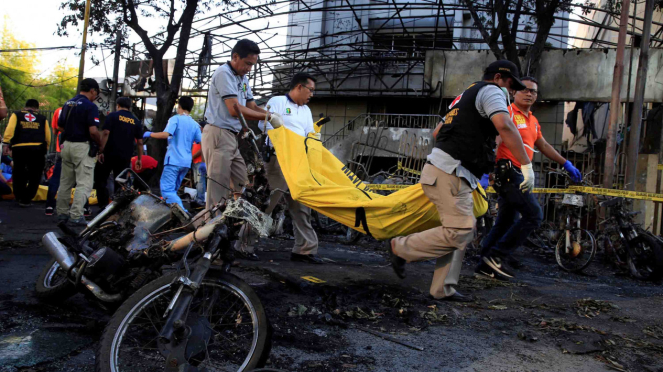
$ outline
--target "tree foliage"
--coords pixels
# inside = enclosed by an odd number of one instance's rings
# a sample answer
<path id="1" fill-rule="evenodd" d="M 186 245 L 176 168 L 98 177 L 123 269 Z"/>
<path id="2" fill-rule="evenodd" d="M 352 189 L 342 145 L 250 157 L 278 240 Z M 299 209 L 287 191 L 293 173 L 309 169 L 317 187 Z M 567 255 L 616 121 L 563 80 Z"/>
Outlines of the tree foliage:
<path id="1" fill-rule="evenodd" d="M 0 53 L 0 82 L 7 105 L 11 109 L 21 109 L 27 99 L 37 99 L 44 110 L 52 110 L 58 107 L 75 93 L 77 81 L 77 68 L 60 63 L 56 64 L 53 68 L 48 67 L 47 72 L 40 71 L 41 52 L 27 50 L 14 52 Z M 0 49 L 7 50 L 25 49 L 34 48 L 33 44 L 18 39 L 12 32 L 12 27 L 7 16 L 4 21 L 3 27 L 0 31 Z"/>
<path id="2" fill-rule="evenodd" d="M 157 103 L 157 112 L 153 130 L 160 131 L 164 129 L 180 90 L 184 74 L 185 60 L 194 17 L 208 11 L 224 11 L 236 6 L 240 3 L 229 0 L 120 0 L 113 1 L 102 0 L 91 0 L 89 32 L 105 35 L 105 43 L 114 45 L 116 32 L 128 28 L 139 37 L 147 54 L 144 58 L 153 60 Z M 64 0 L 60 7 L 67 12 L 60 23 L 58 29 L 58 35 L 67 35 L 70 29 L 79 27 L 83 23 L 85 0 Z M 164 56 L 172 46 L 176 49 L 175 63 L 172 77 L 168 79 L 164 72 L 163 64 Z M 162 159 L 165 154 L 165 141 L 159 141 L 157 146 L 150 146 L 150 153 L 158 159 Z M 158 30 L 151 30 L 146 24 L 153 24 L 158 20 L 160 25 Z"/>
<path id="3" fill-rule="evenodd" d="M 570 10 L 574 0 L 486 0 L 480 1 L 464 0 L 465 4 L 469 10 L 475 25 L 497 59 L 507 59 L 515 63 L 521 72 L 534 75 L 538 69 L 541 57 L 546 45 L 551 29 L 555 22 L 555 14 Z M 528 31 L 536 29 L 536 34 L 533 42 L 524 49 L 522 48 L 522 36 L 519 31 Z M 524 53 L 524 65 L 521 66 L 519 56 Z"/>

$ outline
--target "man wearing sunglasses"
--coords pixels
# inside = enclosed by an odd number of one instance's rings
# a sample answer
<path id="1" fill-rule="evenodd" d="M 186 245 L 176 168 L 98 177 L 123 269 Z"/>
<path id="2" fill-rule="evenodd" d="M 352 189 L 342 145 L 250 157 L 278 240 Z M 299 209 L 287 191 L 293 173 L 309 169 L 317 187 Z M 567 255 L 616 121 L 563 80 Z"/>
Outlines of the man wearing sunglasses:
<path id="1" fill-rule="evenodd" d="M 475 271 L 478 276 L 487 276 L 494 279 L 505 280 L 514 277 L 513 268 L 521 265 L 511 257 L 511 253 L 521 245 L 527 238 L 529 234 L 539 226 L 542 220 L 542 212 L 536 197 L 531 193 L 522 193 L 519 187 L 522 177 L 518 172 L 522 165 L 504 143 L 499 144 L 496 157 L 497 162 L 496 173 L 499 211 L 495 224 L 488 235 L 482 242 L 482 261 Z M 538 96 L 538 81 L 532 77 L 523 77 L 521 80 L 526 88 L 514 93 L 514 103 L 510 105 L 509 111 L 521 137 L 527 154 L 531 161 L 536 150 L 535 146 L 545 156 L 563 166 L 574 182 L 579 182 L 583 179 L 581 173 L 567 160 L 558 153 L 543 137 L 539 123 L 530 110 Z M 494 258 L 502 259 L 502 265 L 497 269 L 491 265 Z"/>

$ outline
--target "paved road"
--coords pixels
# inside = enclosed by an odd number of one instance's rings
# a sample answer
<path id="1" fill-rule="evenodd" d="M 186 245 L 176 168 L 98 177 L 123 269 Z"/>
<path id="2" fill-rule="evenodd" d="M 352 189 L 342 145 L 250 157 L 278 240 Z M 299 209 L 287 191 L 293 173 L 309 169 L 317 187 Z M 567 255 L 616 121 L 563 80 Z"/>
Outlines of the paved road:
<path id="1" fill-rule="evenodd" d="M 633 371 L 663 370 L 663 331 L 660 310 L 663 306 L 663 290 L 659 284 L 641 283 L 613 275 L 598 264 L 585 276 L 561 273 L 550 259 L 522 256 L 528 268 L 521 270 L 517 282 L 506 284 L 473 279 L 470 265 L 464 268 L 459 290 L 478 299 L 470 304 L 435 303 L 426 297 L 434 265 L 429 262 L 407 265 L 407 279 L 401 281 L 393 274 L 377 244 L 365 240 L 354 246 L 341 245 L 328 236 L 323 238 L 320 253 L 331 261 L 324 265 L 295 264 L 288 260 L 292 239 L 262 241 L 261 262 L 242 262 L 233 272 L 252 284 L 264 304 L 274 328 L 273 347 L 268 367 L 291 371 L 523 371 L 603 371 L 621 367 Z M 0 371 L 93 371 L 95 343 L 110 315 L 80 294 L 56 306 L 39 303 L 33 293 L 35 280 L 49 257 L 37 241 L 53 224 L 53 218 L 43 216 L 43 205 L 18 210 L 13 203 L 0 202 L 0 324 Z M 424 348 L 420 351 L 376 336 L 365 329 L 390 334 L 393 338 Z"/>

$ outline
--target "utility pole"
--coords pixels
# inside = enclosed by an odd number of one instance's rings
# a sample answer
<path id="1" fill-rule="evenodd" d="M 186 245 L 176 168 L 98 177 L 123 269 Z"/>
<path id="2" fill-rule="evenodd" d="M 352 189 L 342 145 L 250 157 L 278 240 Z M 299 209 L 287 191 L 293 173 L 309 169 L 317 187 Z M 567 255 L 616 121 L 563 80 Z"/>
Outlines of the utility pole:
<path id="1" fill-rule="evenodd" d="M 119 85 L 119 65 L 120 63 L 121 51 L 122 31 L 118 24 L 118 27 L 116 33 L 116 40 L 114 61 L 113 80 L 113 88 L 111 92 L 111 96 L 110 109 L 111 111 L 115 110 L 116 106 L 117 94 L 117 89 Z"/>
<path id="2" fill-rule="evenodd" d="M 90 10 L 91 4 L 91 0 L 87 0 L 86 3 L 84 18 L 84 26 L 81 53 L 79 68 L 79 74 L 78 79 L 77 92 L 80 91 L 80 86 L 83 79 L 84 72 L 85 58 L 86 47 L 87 33 L 89 22 Z"/>
<path id="3" fill-rule="evenodd" d="M 610 108 L 610 120 L 608 129 L 604 168 L 603 188 L 612 188 L 614 173 L 617 129 L 621 108 L 620 96 L 623 78 L 625 40 L 629 18 L 630 0 L 623 0 L 621 11 L 617 51 L 613 76 L 612 93 Z"/>
<path id="4" fill-rule="evenodd" d="M 628 190 L 635 191 L 636 181 L 636 172 L 640 140 L 642 116 L 642 109 L 644 101 L 644 95 L 647 78 L 649 55 L 649 48 L 652 20 L 652 16 L 654 5 L 654 0 L 646 0 L 642 38 L 635 89 L 635 93 L 631 118 L 630 122 L 631 124 L 627 161 L 626 181 Z"/>

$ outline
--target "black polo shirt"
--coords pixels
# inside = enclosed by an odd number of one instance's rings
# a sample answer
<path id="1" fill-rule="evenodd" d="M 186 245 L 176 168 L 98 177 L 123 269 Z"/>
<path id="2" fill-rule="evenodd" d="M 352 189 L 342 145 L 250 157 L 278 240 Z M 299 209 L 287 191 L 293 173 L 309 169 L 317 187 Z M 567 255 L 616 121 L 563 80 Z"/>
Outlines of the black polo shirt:
<path id="1" fill-rule="evenodd" d="M 85 96 L 80 94 L 65 103 L 58 119 L 58 126 L 65 129 L 63 136 L 63 141 L 74 142 L 87 142 L 91 140 L 88 128 L 94 126 L 99 127 L 99 112 L 98 107 Z"/>
<path id="2" fill-rule="evenodd" d="M 115 157 L 126 160 L 132 158 L 135 140 L 142 139 L 143 129 L 142 124 L 139 119 L 128 110 L 119 110 L 108 115 L 105 120 L 103 130 L 110 130 L 109 136 L 104 149 L 104 155 Z"/>

